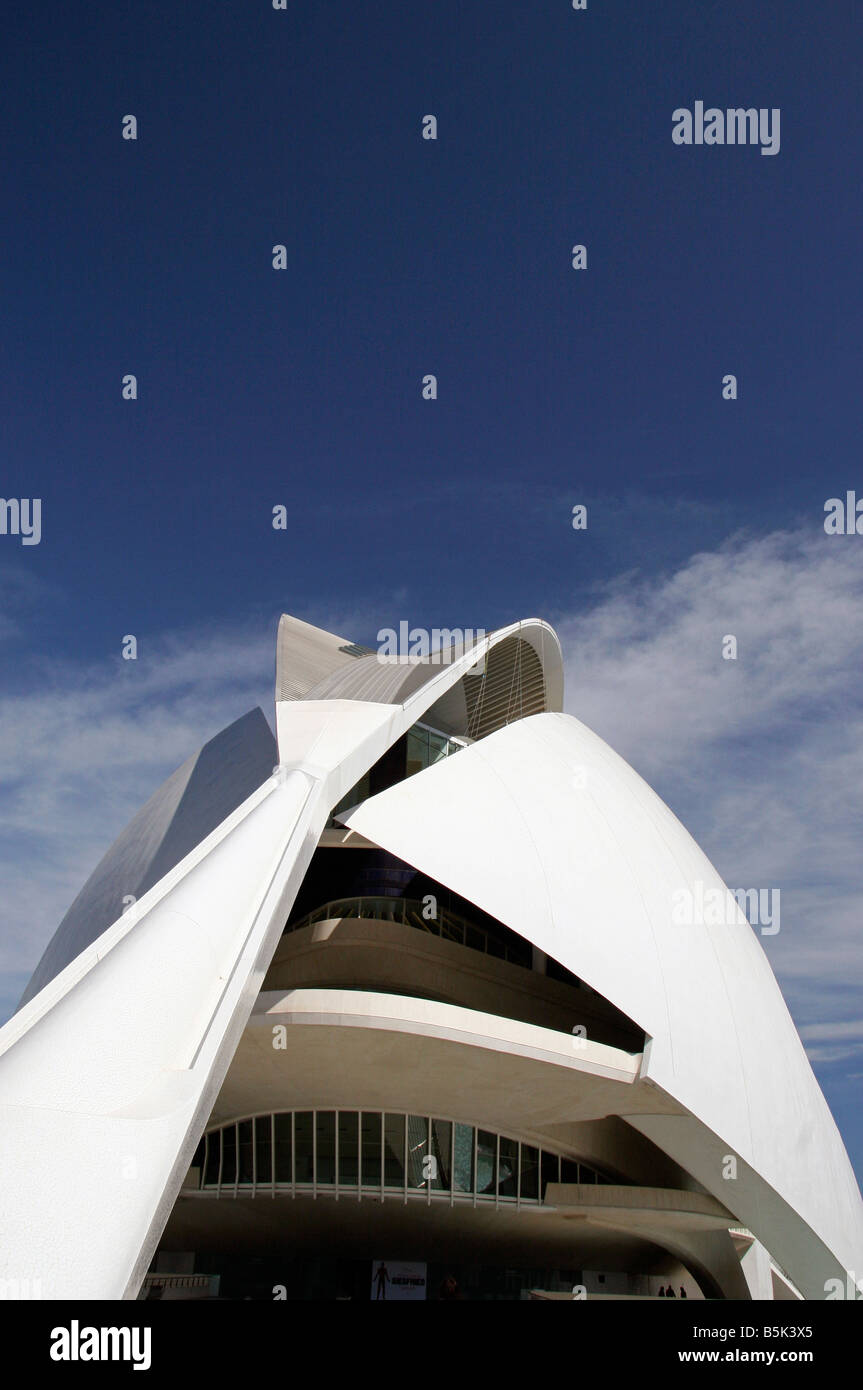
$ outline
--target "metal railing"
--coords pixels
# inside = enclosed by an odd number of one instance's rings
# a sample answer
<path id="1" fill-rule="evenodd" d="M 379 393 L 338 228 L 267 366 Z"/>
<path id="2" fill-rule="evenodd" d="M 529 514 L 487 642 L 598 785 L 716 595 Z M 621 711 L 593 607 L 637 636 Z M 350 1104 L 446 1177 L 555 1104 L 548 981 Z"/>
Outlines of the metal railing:
<path id="1" fill-rule="evenodd" d="M 398 897 L 367 897 L 363 896 L 329 901 L 297 920 L 287 924 L 286 932 L 293 932 L 325 920 L 346 919 L 365 919 L 400 923 L 528 969 L 532 966 L 531 949 L 527 943 L 521 946 L 499 940 L 496 936 L 449 909 L 434 905 L 434 917 L 425 915 L 430 909 L 426 900 L 415 900 Z"/>

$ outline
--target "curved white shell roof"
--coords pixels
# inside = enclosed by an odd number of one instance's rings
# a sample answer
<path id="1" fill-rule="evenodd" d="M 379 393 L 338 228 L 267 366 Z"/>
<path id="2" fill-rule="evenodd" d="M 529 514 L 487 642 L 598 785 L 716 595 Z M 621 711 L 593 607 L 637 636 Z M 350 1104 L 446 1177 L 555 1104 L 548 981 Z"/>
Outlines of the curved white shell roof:
<path id="1" fill-rule="evenodd" d="M 451 662 L 372 667 L 347 641 L 287 618 L 280 627 L 277 693 L 279 773 L 256 786 L 263 764 L 238 761 L 219 784 L 224 818 L 214 825 L 210 779 L 183 778 L 183 834 L 171 834 L 172 787 L 152 800 L 165 835 L 108 855 L 97 876 L 93 910 L 62 938 L 61 967 L 0 1031 L 0 1278 L 40 1279 L 45 1298 L 135 1296 L 237 1046 L 329 812 L 384 752 L 431 709 L 465 711 L 462 680 L 489 651 L 515 635 L 535 648 L 541 668 L 542 715 L 520 720 L 504 700 L 482 724 L 514 722 L 359 807 L 348 823 L 478 904 L 586 980 L 644 1028 L 651 1038 L 638 1087 L 654 1087 L 674 1100 L 627 1117 L 745 1221 L 810 1296 L 824 1297 L 824 1279 L 863 1265 L 862 1203 L 844 1149 L 757 939 L 742 918 L 721 929 L 675 927 L 670 920 L 671 893 L 696 881 L 722 886 L 711 865 L 668 809 L 621 759 L 578 722 L 560 714 L 563 669 L 557 637 L 535 619 L 489 634 Z M 128 863 L 141 870 L 139 901 L 105 926 L 99 905 L 123 900 Z M 740 1160 L 737 1179 L 721 1177 L 724 1154 Z M 187 829 L 199 825 L 202 838 L 192 844 Z"/>
<path id="2" fill-rule="evenodd" d="M 672 916 L 677 891 L 728 890 L 698 845 L 646 783 L 596 735 L 568 715 L 549 713 L 513 723 L 471 747 L 371 798 L 345 818 L 345 824 L 480 906 L 587 982 L 641 1026 L 651 1038 L 642 1075 L 680 1102 L 692 1116 L 632 1120 L 741 1218 L 811 1296 L 823 1296 L 824 1280 L 837 1274 L 836 1264 L 859 1269 L 863 1263 L 863 1204 L 842 1142 L 758 939 L 730 896 L 733 917 L 727 925 L 677 925 Z M 738 1178 L 723 1178 L 724 1157 L 738 1158 Z"/>

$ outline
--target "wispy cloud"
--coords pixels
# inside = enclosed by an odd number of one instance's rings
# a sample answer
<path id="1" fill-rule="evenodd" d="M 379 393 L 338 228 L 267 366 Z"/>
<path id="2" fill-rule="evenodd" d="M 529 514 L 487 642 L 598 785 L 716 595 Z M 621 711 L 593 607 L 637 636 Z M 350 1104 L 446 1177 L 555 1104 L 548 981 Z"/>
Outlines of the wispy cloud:
<path id="1" fill-rule="evenodd" d="M 799 1030 L 806 1045 L 806 1049 L 811 1061 L 826 1064 L 841 1062 L 854 1058 L 863 1057 L 863 1019 L 848 1020 L 805 1025 Z M 848 1079 L 860 1078 L 861 1073 L 850 1073 Z"/>
<path id="2" fill-rule="evenodd" d="M 632 575 L 607 587 L 587 613 L 557 618 L 567 660 L 567 706 L 631 762 L 659 792 L 701 844 L 731 887 L 775 887 L 782 891 L 781 932 L 762 940 L 800 1022 L 857 1015 L 863 978 L 860 891 L 860 828 L 863 818 L 863 696 L 859 677 L 863 652 L 863 566 L 855 538 L 827 537 L 823 533 L 781 532 L 762 537 L 739 535 L 659 579 Z M 722 659 L 722 640 L 730 634 L 738 639 L 737 661 Z"/>
<path id="3" fill-rule="evenodd" d="M 141 646 L 137 661 L 114 660 L 78 667 L 68 664 L 40 669 L 33 690 L 0 696 L 0 858 L 3 864 L 3 928 L 0 937 L 0 972 L 29 973 L 56 926 L 92 868 L 128 820 L 163 780 L 207 739 L 258 703 L 271 719 L 273 633 L 229 628 L 223 632 L 174 634 Z"/>
<path id="4" fill-rule="evenodd" d="M 859 827 L 863 821 L 863 699 L 859 676 L 863 654 L 863 566 L 855 539 L 783 531 L 762 537 L 739 535 L 656 578 L 631 573 L 595 590 L 585 611 L 553 614 L 567 657 L 567 708 L 602 736 L 643 774 L 692 832 L 732 888 L 777 887 L 782 893 L 781 932 L 763 940 L 814 1064 L 837 1065 L 863 1054 Z M 274 631 L 272 623 L 260 622 L 167 635 L 142 645 L 139 661 L 32 667 L 29 688 L 0 693 L 0 850 L 4 879 L 0 998 L 12 1004 L 55 927 L 92 867 L 140 805 L 170 772 L 215 732 L 257 703 L 271 716 Z M 301 615 L 352 636 L 360 615 Z M 722 660 L 722 639 L 737 637 L 738 660 Z"/>

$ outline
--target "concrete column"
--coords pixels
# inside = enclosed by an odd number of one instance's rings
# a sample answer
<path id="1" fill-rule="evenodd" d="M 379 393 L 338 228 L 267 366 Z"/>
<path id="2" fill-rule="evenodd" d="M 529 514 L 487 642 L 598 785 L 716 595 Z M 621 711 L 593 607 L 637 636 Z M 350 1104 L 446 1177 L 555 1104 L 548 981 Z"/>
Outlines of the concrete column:
<path id="1" fill-rule="evenodd" d="M 753 1240 L 752 1244 L 741 1258 L 741 1265 L 752 1299 L 757 1301 L 774 1300 L 773 1283 L 768 1252 L 759 1241 Z"/>

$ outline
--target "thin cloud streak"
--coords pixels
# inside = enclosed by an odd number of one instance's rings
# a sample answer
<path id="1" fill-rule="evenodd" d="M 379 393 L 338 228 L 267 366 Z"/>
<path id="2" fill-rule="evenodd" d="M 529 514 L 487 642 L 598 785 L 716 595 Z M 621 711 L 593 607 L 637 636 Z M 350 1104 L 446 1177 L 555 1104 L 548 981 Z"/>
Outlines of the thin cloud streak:
<path id="1" fill-rule="evenodd" d="M 715 552 L 696 555 L 682 568 L 660 580 L 631 576 L 625 587 L 614 583 L 586 614 L 557 620 L 567 662 L 567 707 L 632 763 L 677 813 L 732 888 L 780 888 L 782 895 L 781 932 L 761 940 L 796 1012 L 816 1022 L 828 987 L 833 1010 L 840 990 L 846 1008 L 863 986 L 863 954 L 860 949 L 860 826 L 863 821 L 863 719 L 859 675 L 863 650 L 863 571 L 853 540 L 781 531 L 762 538 L 734 537 Z M 738 660 L 722 660 L 723 638 L 737 637 Z"/>

